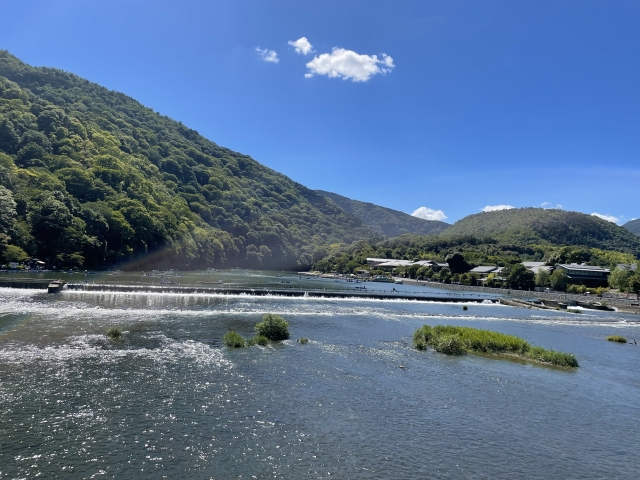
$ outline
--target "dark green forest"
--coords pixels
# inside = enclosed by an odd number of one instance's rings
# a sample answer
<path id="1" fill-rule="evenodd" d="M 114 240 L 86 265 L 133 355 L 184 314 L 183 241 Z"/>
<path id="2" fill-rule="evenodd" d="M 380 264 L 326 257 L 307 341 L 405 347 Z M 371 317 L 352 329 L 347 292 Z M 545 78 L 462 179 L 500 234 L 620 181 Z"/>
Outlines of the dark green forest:
<path id="1" fill-rule="evenodd" d="M 412 216 L 402 212 L 370 203 L 355 200 L 333 193 L 320 190 L 316 190 L 319 193 L 326 196 L 347 212 L 357 217 L 366 225 L 380 234 L 389 237 L 396 237 L 404 234 L 427 235 L 437 234 L 447 229 L 450 225 L 444 222 L 426 220 Z"/>
<path id="2" fill-rule="evenodd" d="M 638 236 L 640 236 L 640 219 L 636 219 L 628 222 L 623 225 L 623 227 L 627 229 L 634 234 Z"/>
<path id="3" fill-rule="evenodd" d="M 248 156 L 220 147 L 187 127 L 144 106 L 124 94 L 114 92 L 72 74 L 56 69 L 31 67 L 5 51 L 0 51 L 0 261 L 19 261 L 34 255 L 52 266 L 76 268 L 121 265 L 142 269 L 159 266 L 186 269 L 214 267 L 305 268 L 328 253 L 328 245 L 376 237 L 376 233 L 325 197 L 256 162 Z"/>

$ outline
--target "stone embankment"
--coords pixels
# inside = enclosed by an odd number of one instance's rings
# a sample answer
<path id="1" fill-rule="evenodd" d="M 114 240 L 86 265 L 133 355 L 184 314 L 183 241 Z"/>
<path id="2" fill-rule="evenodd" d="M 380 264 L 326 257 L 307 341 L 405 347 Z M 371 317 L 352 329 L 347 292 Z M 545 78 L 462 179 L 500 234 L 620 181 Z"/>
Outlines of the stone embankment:
<path id="1" fill-rule="evenodd" d="M 462 291 L 475 291 L 500 295 L 506 295 L 514 297 L 537 298 L 541 300 L 550 300 L 569 304 L 578 302 L 591 304 L 602 303 L 617 308 L 621 311 L 637 313 L 640 313 L 639 301 L 628 298 L 602 298 L 595 296 L 588 296 L 577 294 L 570 294 L 558 292 L 541 292 L 474 286 L 450 284 L 445 284 L 437 282 L 421 281 L 401 278 L 404 283 L 431 287 Z"/>

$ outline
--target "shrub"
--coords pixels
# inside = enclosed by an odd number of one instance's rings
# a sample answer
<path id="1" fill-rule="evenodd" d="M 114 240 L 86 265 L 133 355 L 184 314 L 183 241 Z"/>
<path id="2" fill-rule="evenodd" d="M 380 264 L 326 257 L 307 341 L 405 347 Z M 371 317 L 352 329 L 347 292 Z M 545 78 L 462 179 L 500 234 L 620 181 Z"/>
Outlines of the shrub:
<path id="1" fill-rule="evenodd" d="M 120 327 L 114 326 L 116 327 L 111 327 L 106 330 L 106 333 L 109 338 L 113 339 L 117 339 L 121 337 L 122 335 L 122 331 Z"/>
<path id="2" fill-rule="evenodd" d="M 223 342 L 227 347 L 234 348 L 240 348 L 245 347 L 246 343 L 244 338 L 236 332 L 230 330 L 223 338 Z"/>
<path id="3" fill-rule="evenodd" d="M 267 346 L 269 343 L 269 339 L 266 337 L 261 335 L 257 335 L 247 340 L 247 346 L 256 346 L 254 345 Z"/>
<path id="4" fill-rule="evenodd" d="M 571 284 L 567 287 L 566 291 L 567 293 L 578 294 L 583 294 L 590 290 L 585 286 L 583 285 Z"/>
<path id="5" fill-rule="evenodd" d="M 308 341 L 309 341 L 307 337 L 303 337 L 299 339 L 299 343 L 304 344 L 308 343 Z"/>
<path id="6" fill-rule="evenodd" d="M 606 337 L 606 340 L 613 342 L 626 343 L 627 341 L 627 339 L 625 337 L 617 335 L 614 335 Z"/>
<path id="7" fill-rule="evenodd" d="M 285 340 L 290 338 L 288 327 L 288 322 L 286 321 L 280 316 L 268 313 L 263 316 L 263 321 L 255 325 L 255 334 L 263 336 L 272 341 L 276 341 Z"/>

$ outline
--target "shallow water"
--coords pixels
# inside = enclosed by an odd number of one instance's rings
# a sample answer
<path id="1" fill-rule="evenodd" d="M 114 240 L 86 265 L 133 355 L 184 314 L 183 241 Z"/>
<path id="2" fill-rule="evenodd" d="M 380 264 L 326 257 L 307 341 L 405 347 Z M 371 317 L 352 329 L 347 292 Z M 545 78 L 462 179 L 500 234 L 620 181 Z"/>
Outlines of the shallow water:
<path id="1" fill-rule="evenodd" d="M 640 340 L 640 316 L 600 312 L 573 314 L 470 303 L 467 312 L 458 304 L 397 301 L 263 297 L 66 292 L 53 296 L 37 290 L 0 290 L 0 478 L 163 478 L 186 474 L 200 478 L 635 478 L 640 470 L 640 371 L 640 347 L 605 342 L 605 335 L 619 334 Z M 581 368 L 561 369 L 468 355 L 454 358 L 410 348 L 412 331 L 424 324 L 469 325 L 521 336 L 534 344 L 577 354 Z M 232 350 L 221 346 L 222 335 L 232 329 L 248 336 L 264 312 L 280 313 L 288 319 L 293 339 L 279 345 Z M 104 330 L 117 324 L 126 332 L 120 341 L 107 340 Z M 311 340 L 305 346 L 294 341 L 303 335 Z"/>

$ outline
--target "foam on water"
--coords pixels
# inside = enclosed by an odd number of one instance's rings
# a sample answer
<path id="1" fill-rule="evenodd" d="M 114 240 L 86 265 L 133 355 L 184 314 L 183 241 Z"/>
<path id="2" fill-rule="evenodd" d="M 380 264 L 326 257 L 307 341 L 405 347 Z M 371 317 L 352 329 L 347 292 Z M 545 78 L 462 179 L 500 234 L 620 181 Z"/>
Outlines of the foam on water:
<path id="1" fill-rule="evenodd" d="M 612 328 L 626 336 L 638 331 L 637 317 L 603 312 L 576 314 L 472 303 L 464 313 L 460 303 L 271 297 L 66 292 L 55 296 L 40 291 L 2 290 L 0 309 L 0 465 L 0 477 L 154 478 L 190 475 L 205 478 L 261 477 L 298 478 L 508 478 L 631 477 L 640 467 L 634 446 L 640 439 L 636 430 L 617 427 L 638 418 L 640 349 L 603 340 Z M 469 355 L 455 358 L 411 348 L 411 333 L 423 323 L 471 325 L 521 336 L 534 344 L 577 354 L 582 367 L 576 370 L 553 369 Z M 289 322 L 293 339 L 265 348 L 228 349 L 221 344 L 222 335 L 231 329 L 249 337 L 263 312 L 282 313 Z M 106 338 L 105 328 L 117 324 L 125 331 L 120 341 Z M 305 346 L 294 341 L 302 335 L 311 339 Z"/>

